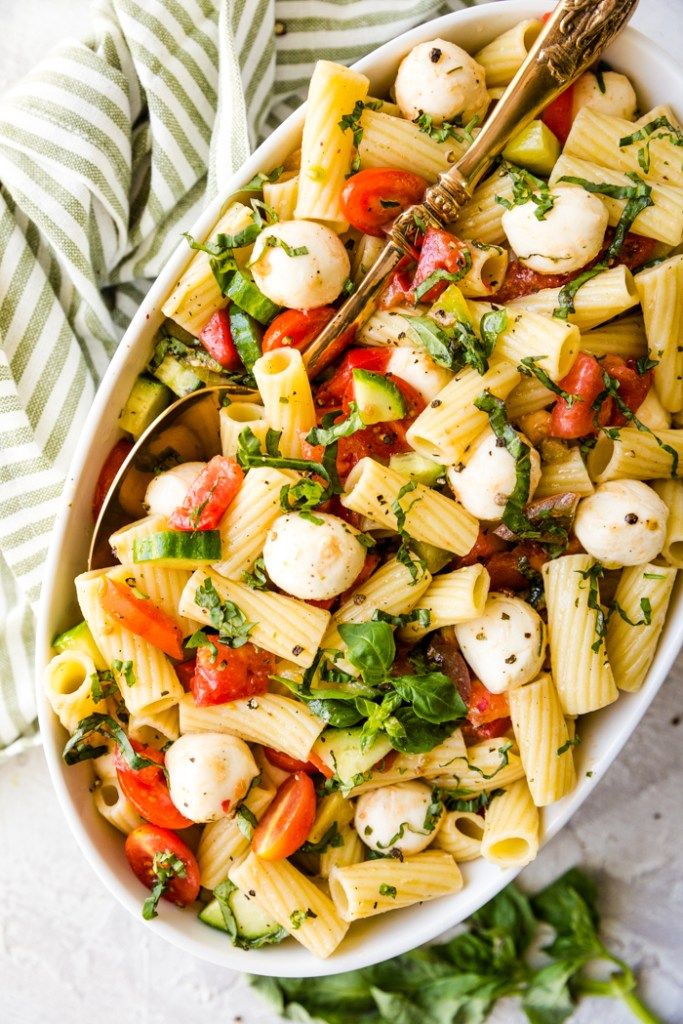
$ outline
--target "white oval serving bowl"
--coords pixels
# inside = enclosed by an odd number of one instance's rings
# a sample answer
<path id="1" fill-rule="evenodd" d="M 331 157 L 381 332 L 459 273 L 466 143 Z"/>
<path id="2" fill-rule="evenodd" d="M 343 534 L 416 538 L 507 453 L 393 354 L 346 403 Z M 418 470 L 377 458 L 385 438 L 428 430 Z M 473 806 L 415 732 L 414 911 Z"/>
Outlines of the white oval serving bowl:
<path id="1" fill-rule="evenodd" d="M 86 568 L 91 522 L 91 497 L 103 459 L 120 434 L 115 421 L 135 378 L 148 360 L 154 335 L 163 319 L 160 307 L 190 258 L 189 248 L 182 242 L 149 292 L 119 346 L 96 397 L 74 457 L 53 536 L 46 568 L 38 623 L 37 666 L 39 719 L 48 766 L 61 807 L 86 859 L 117 900 L 143 924 L 140 907 L 146 893 L 127 866 L 121 836 L 96 813 L 90 794 L 91 770 L 87 763 L 68 769 L 60 758 L 66 735 L 45 700 L 40 685 L 42 670 L 51 654 L 51 639 L 79 619 L 73 584 L 74 577 Z M 295 941 L 247 952 L 234 948 L 224 934 L 202 925 L 192 910 L 182 911 L 163 901 L 158 918 L 145 926 L 186 951 L 214 964 L 258 974 L 296 977 L 326 975 L 370 965 L 413 948 L 432 939 L 479 908 L 515 876 L 516 870 L 503 871 L 481 860 L 463 866 L 465 885 L 461 893 L 357 923 L 331 959 L 319 961 Z M 656 657 L 640 692 L 622 695 L 616 704 L 583 720 L 577 758 L 579 782 L 574 792 L 543 812 L 544 842 L 559 831 L 594 788 L 633 731 L 668 672 L 683 642 L 683 590 L 677 586 Z M 424 24 L 386 44 L 354 66 L 370 77 L 372 95 L 385 95 L 401 58 L 417 43 L 439 36 L 452 39 L 472 52 L 524 18 L 539 16 L 547 9 L 547 0 L 511 0 L 457 12 Z M 635 77 L 641 109 L 683 98 L 683 73 L 666 53 L 634 29 L 627 29 L 606 55 L 612 66 Z M 277 166 L 294 147 L 304 119 L 300 108 L 255 152 L 193 227 L 194 237 L 205 238 L 232 194 L 259 170 Z"/>

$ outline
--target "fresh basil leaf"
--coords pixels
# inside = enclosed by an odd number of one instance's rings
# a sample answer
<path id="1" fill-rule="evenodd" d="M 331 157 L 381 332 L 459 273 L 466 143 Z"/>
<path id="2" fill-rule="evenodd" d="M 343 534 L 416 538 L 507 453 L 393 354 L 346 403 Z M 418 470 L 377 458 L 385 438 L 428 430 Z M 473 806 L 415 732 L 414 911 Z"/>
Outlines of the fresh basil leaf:
<path id="1" fill-rule="evenodd" d="M 406 705 L 397 709 L 385 722 L 384 730 L 391 741 L 393 748 L 404 753 L 421 753 L 428 752 L 441 743 L 453 733 L 453 723 L 437 724 L 428 721 L 418 716 L 411 706 Z"/>
<path id="2" fill-rule="evenodd" d="M 604 271 L 608 269 L 607 264 L 600 262 L 590 269 L 583 272 L 562 287 L 559 292 L 558 299 L 558 306 L 553 311 L 552 315 L 557 319 L 568 320 L 569 315 L 575 312 L 575 305 L 574 300 L 578 291 L 585 284 Z"/>
<path id="3" fill-rule="evenodd" d="M 222 601 L 211 579 L 207 577 L 203 583 L 198 587 L 195 593 L 194 603 L 200 608 L 207 611 L 212 625 L 218 630 L 220 641 L 234 648 L 242 647 L 247 642 L 250 634 L 256 623 L 249 623 L 241 609 L 233 602 L 229 600 Z"/>
<path id="4" fill-rule="evenodd" d="M 391 684 L 399 695 L 412 706 L 413 710 L 418 717 L 434 724 L 454 721 L 466 716 L 467 708 L 451 680 L 441 672 L 431 672 L 426 675 L 404 675 L 390 678 Z"/>
<path id="5" fill-rule="evenodd" d="M 372 686 L 382 683 L 388 674 L 396 654 L 396 647 L 391 626 L 384 622 L 370 622 L 360 623 L 343 623 L 339 625 L 339 632 L 347 648 L 346 657 L 359 671 L 365 683 Z"/>

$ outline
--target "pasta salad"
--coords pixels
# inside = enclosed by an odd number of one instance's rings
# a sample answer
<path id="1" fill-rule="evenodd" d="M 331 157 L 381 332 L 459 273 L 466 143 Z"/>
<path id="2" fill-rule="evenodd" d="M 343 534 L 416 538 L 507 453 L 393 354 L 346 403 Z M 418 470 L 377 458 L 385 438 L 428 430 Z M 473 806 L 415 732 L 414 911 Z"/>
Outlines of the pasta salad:
<path id="1" fill-rule="evenodd" d="M 163 307 L 165 318 L 147 369 L 137 380 L 119 419 L 124 435 L 101 470 L 95 509 L 132 444 L 176 397 L 226 382 L 244 389 L 220 408 L 220 446 L 204 460 L 205 439 L 183 426 L 168 428 L 148 473 L 138 469 L 121 499 L 132 520 L 111 536 L 112 566 L 79 575 L 74 583 L 83 620 L 56 638 L 44 681 L 46 696 L 67 733 L 65 761 L 93 763 L 95 807 L 124 838 L 127 862 L 148 891 L 142 915 L 154 919 L 161 897 L 181 906 L 198 905 L 200 919 L 246 950 L 292 937 L 320 958 L 331 955 L 357 920 L 460 891 L 462 864 L 480 857 L 504 869 L 532 861 L 542 838 L 542 808 L 564 798 L 576 783 L 582 717 L 641 687 L 655 652 L 683 550 L 683 342 L 683 134 L 669 106 L 640 114 L 630 79 L 601 65 L 585 75 L 516 136 L 447 230 L 419 222 L 416 248 L 403 259 L 353 343 L 312 383 L 306 369 L 306 350 L 374 260 L 392 221 L 466 150 L 540 31 L 540 22 L 527 19 L 471 55 L 443 38 L 418 44 L 402 59 L 389 100 L 371 97 L 365 75 L 323 60 L 313 72 L 300 147 L 280 167 L 260 173 L 231 201 L 206 242 L 187 238 L 194 255 Z"/>

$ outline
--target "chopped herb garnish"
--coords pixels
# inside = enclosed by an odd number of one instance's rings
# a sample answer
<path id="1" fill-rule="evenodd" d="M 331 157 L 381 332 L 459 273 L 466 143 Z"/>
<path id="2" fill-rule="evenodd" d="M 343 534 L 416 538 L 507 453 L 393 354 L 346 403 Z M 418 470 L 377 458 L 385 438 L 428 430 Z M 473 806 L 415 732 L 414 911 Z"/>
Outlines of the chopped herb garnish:
<path id="1" fill-rule="evenodd" d="M 265 183 L 276 183 L 284 172 L 284 166 L 278 166 L 268 173 L 264 172 L 259 172 L 239 191 L 261 191 Z"/>
<path id="2" fill-rule="evenodd" d="M 268 431 L 266 438 L 266 454 L 262 453 L 260 444 L 250 427 L 246 427 L 239 433 L 236 457 L 242 468 L 266 467 L 284 469 L 292 469 L 321 476 L 327 483 L 326 498 L 342 492 L 336 469 L 336 450 L 334 445 L 330 445 L 325 451 L 322 462 L 316 462 L 308 460 L 281 456 L 278 449 L 279 433 L 275 431 Z"/>
<path id="3" fill-rule="evenodd" d="M 309 841 L 303 843 L 299 850 L 302 853 L 319 854 L 323 853 L 330 848 L 338 848 L 344 845 L 344 840 L 339 831 L 337 822 L 335 820 L 326 831 L 319 841 L 314 843 Z"/>
<path id="4" fill-rule="evenodd" d="M 233 602 L 229 600 L 222 601 L 211 579 L 207 577 L 203 583 L 198 587 L 195 593 L 194 603 L 208 613 L 211 624 L 218 630 L 220 641 L 234 648 L 240 647 L 247 643 L 250 632 L 255 628 L 255 623 L 249 623 L 241 609 Z"/>
<path id="5" fill-rule="evenodd" d="M 479 333 L 485 349 L 488 355 L 492 354 L 498 341 L 499 337 L 509 327 L 509 320 L 507 312 L 504 308 L 494 308 L 483 315 L 479 323 Z"/>
<path id="6" fill-rule="evenodd" d="M 298 930 L 307 919 L 315 919 L 318 915 L 309 908 L 305 910 L 295 909 L 290 915 L 290 922 L 293 930 Z"/>
<path id="7" fill-rule="evenodd" d="M 351 435 L 364 428 L 364 424 L 355 402 L 349 402 L 349 415 L 343 420 L 328 427 L 316 427 L 311 430 L 306 437 L 306 441 L 313 446 L 321 445 L 327 447 L 340 439 Z"/>
<path id="8" fill-rule="evenodd" d="M 242 572 L 241 580 L 252 589 L 259 590 L 263 590 L 267 589 L 268 580 L 266 574 L 265 563 L 262 556 L 258 556 L 251 570 L 246 570 Z"/>
<path id="9" fill-rule="evenodd" d="M 202 630 L 196 630 L 185 642 L 185 648 L 190 649 L 208 648 L 212 662 L 218 653 L 217 648 L 208 635 Z"/>
<path id="10" fill-rule="evenodd" d="M 456 283 L 462 279 L 470 271 L 472 264 L 471 255 L 467 247 L 463 247 L 458 254 L 458 270 L 451 272 L 442 267 L 435 270 L 424 280 L 414 289 L 415 300 L 419 301 L 437 284 L 441 282 Z"/>
<path id="11" fill-rule="evenodd" d="M 401 544 L 396 555 L 397 560 L 409 570 L 413 585 L 417 582 L 418 578 L 426 569 L 426 563 L 411 551 L 410 545 L 413 538 L 406 532 L 405 525 L 407 515 L 415 504 L 421 500 L 421 496 L 416 496 L 405 509 L 401 504 L 401 500 L 407 495 L 416 490 L 417 484 L 413 479 L 402 486 L 396 498 L 391 505 L 391 509 L 396 518 L 396 529 L 401 538 Z"/>
<path id="12" fill-rule="evenodd" d="M 604 271 L 608 269 L 607 264 L 600 262 L 590 269 L 583 272 L 563 286 L 559 291 L 558 300 L 558 306 L 553 311 L 553 316 L 558 319 L 568 320 L 569 315 L 575 312 L 575 305 L 574 301 L 577 293 L 583 285 Z"/>
<path id="13" fill-rule="evenodd" d="M 253 835 L 254 830 L 258 823 L 257 819 L 251 810 L 243 803 L 237 809 L 235 817 L 236 823 L 240 831 L 245 838 L 250 841 Z"/>
<path id="14" fill-rule="evenodd" d="M 604 568 L 601 563 L 596 562 L 586 570 L 577 570 L 580 576 L 589 583 L 588 608 L 595 612 L 594 630 L 596 638 L 591 647 L 592 651 L 597 653 L 604 642 L 606 632 L 607 618 L 600 602 L 599 587 L 599 581 L 604 575 Z"/>
<path id="15" fill-rule="evenodd" d="M 267 247 L 278 247 L 282 249 L 288 257 L 296 257 L 309 254 L 309 250 L 306 246 L 292 247 L 287 244 L 280 236 L 270 235 L 264 240 Z"/>
<path id="16" fill-rule="evenodd" d="M 113 739 L 116 743 L 121 755 L 131 769 L 137 771 L 147 767 L 161 768 L 158 763 L 140 755 L 136 752 L 122 727 L 109 715 L 95 712 L 80 721 L 75 731 L 65 745 L 62 756 L 66 764 L 72 765 L 84 760 L 94 759 L 108 752 L 107 744 L 97 746 L 85 745 L 86 738 L 96 735 Z"/>
<path id="17" fill-rule="evenodd" d="M 373 613 L 371 621 L 376 621 L 385 622 L 395 627 L 401 628 L 410 623 L 417 622 L 422 628 L 428 628 L 431 620 L 431 612 L 426 608 L 415 608 L 411 612 L 395 615 L 388 613 L 380 609 L 376 609 Z"/>
<path id="18" fill-rule="evenodd" d="M 319 517 L 314 515 L 312 510 L 325 500 L 326 488 L 320 483 L 309 478 L 303 478 L 295 484 L 283 485 L 280 491 L 280 505 L 284 512 L 298 512 L 300 516 L 320 526 L 324 521 Z"/>
<path id="19" fill-rule="evenodd" d="M 421 346 L 426 350 L 436 363 L 457 372 L 467 365 L 472 366 L 482 376 L 489 368 L 488 361 L 497 337 L 493 338 L 490 329 L 486 337 L 478 338 L 471 321 L 457 320 L 447 327 L 438 324 L 429 316 L 411 316 L 405 318 L 408 326 L 408 332 L 413 334 Z"/>
<path id="20" fill-rule="evenodd" d="M 642 618 L 636 621 L 634 621 L 630 618 L 621 604 L 615 599 L 611 602 L 609 612 L 608 618 L 614 613 L 618 614 L 620 618 L 630 626 L 637 627 L 645 625 L 649 626 L 652 622 L 652 611 L 650 599 L 644 596 L 640 601 L 640 607 L 642 614 Z"/>
<path id="21" fill-rule="evenodd" d="M 123 660 L 115 659 L 112 663 L 112 668 L 115 674 L 124 679 L 127 686 L 132 687 L 136 685 L 136 678 L 133 666 L 133 662 L 130 660 Z"/>
<path id="22" fill-rule="evenodd" d="M 376 111 L 380 111 L 383 105 L 381 100 L 371 100 L 369 101 L 357 100 L 351 113 L 342 116 L 337 125 L 344 131 L 352 131 L 353 145 L 356 151 L 352 161 L 350 170 L 352 174 L 357 172 L 360 168 L 360 157 L 358 152 L 363 136 L 363 128 L 360 122 L 363 112 L 366 108 Z"/>
<path id="23" fill-rule="evenodd" d="M 397 889 L 395 886 L 384 883 L 381 883 L 379 887 L 379 895 L 388 897 L 396 899 L 397 894 Z"/>
<path id="24" fill-rule="evenodd" d="M 581 736 L 576 736 L 576 737 L 568 739 L 565 743 L 558 747 L 556 752 L 558 757 L 562 755 L 573 747 L 578 746 L 581 742 Z"/>
<path id="25" fill-rule="evenodd" d="M 535 217 L 542 221 L 548 212 L 553 209 L 555 199 L 546 182 L 524 169 L 510 164 L 504 164 L 504 168 L 513 180 L 513 196 L 511 201 L 501 196 L 495 196 L 495 202 L 507 209 L 530 202 L 536 205 Z"/>
<path id="26" fill-rule="evenodd" d="M 145 920 L 151 920 L 157 917 L 157 906 L 160 899 L 174 878 L 186 878 L 186 865 L 171 849 L 154 853 L 151 868 L 151 873 L 155 880 L 152 888 L 151 895 L 143 902 L 142 915 Z"/>
<path id="27" fill-rule="evenodd" d="M 91 685 L 91 694 L 95 703 L 99 703 L 116 694 L 118 690 L 112 671 L 108 670 L 97 670 L 90 675 Z"/>
<path id="28" fill-rule="evenodd" d="M 679 128 L 674 126 L 665 115 L 661 115 L 643 126 L 631 135 L 620 138 L 619 143 L 620 149 L 644 140 L 646 144 L 638 149 L 638 163 L 644 173 L 648 173 L 650 169 L 650 142 L 660 139 L 668 141 L 675 146 L 683 146 L 683 131 Z M 661 134 L 654 135 L 657 131 Z"/>

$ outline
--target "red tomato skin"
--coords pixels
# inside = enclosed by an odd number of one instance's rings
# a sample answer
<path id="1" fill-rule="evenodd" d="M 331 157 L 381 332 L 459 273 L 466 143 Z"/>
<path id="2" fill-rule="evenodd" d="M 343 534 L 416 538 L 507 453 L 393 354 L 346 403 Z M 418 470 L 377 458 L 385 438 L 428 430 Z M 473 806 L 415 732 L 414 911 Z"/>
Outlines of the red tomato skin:
<path id="1" fill-rule="evenodd" d="M 564 145 L 571 129 L 573 117 L 573 107 L 574 91 L 573 86 L 569 86 L 544 109 L 541 116 L 544 123 L 555 135 L 563 146 Z"/>
<path id="2" fill-rule="evenodd" d="M 279 314 L 271 323 L 266 330 L 262 341 L 262 349 L 264 353 L 281 347 L 293 347 L 302 351 L 306 349 L 315 338 L 330 321 L 337 311 L 331 306 L 321 306 L 306 310 L 288 309 Z"/>
<path id="3" fill-rule="evenodd" d="M 297 772 L 302 772 L 310 776 L 321 769 L 311 761 L 303 762 L 291 757 L 285 753 L 268 747 L 263 747 L 263 751 L 266 758 L 273 766 L 278 768 L 283 771 L 293 774 Z"/>
<path id="4" fill-rule="evenodd" d="M 575 273 L 543 275 L 526 266 L 520 260 L 514 260 L 509 263 L 502 286 L 496 293 L 495 298 L 496 303 L 507 303 L 518 297 L 526 296 L 547 288 L 561 288 L 586 268 L 582 268 Z"/>
<path id="5" fill-rule="evenodd" d="M 509 715 L 509 706 L 506 693 L 495 694 L 488 690 L 480 680 L 472 678 L 467 714 L 467 721 L 476 728 Z"/>
<path id="6" fill-rule="evenodd" d="M 415 304 L 412 289 L 413 274 L 407 269 L 397 269 L 390 277 L 378 300 L 378 309 L 387 310 L 399 305 Z"/>
<path id="7" fill-rule="evenodd" d="M 130 739 L 133 749 L 142 756 L 157 763 L 159 768 L 148 767 L 137 770 L 131 768 L 124 759 L 117 747 L 114 756 L 114 760 L 118 780 L 122 790 L 139 813 L 151 824 L 170 829 L 183 829 L 193 824 L 173 805 L 163 769 L 165 759 L 163 752 Z"/>
<path id="8" fill-rule="evenodd" d="M 208 353 L 223 367 L 230 370 L 234 370 L 240 367 L 241 361 L 232 338 L 228 309 L 224 308 L 216 311 L 200 331 L 199 340 Z"/>
<path id="9" fill-rule="evenodd" d="M 173 512 L 169 520 L 169 526 L 173 529 L 188 532 L 216 529 L 243 482 L 244 472 L 235 460 L 218 454 L 208 462 L 190 488 L 181 506 Z"/>
<path id="10" fill-rule="evenodd" d="M 341 206 L 345 217 L 354 228 L 377 237 L 383 237 L 385 226 L 395 219 L 403 210 L 421 200 L 428 186 L 428 181 L 411 172 L 389 168 L 369 168 L 359 172 L 347 180 L 341 191 Z M 382 201 L 394 204 L 390 206 L 382 206 Z"/>
<path id="11" fill-rule="evenodd" d="M 547 553 L 542 546 L 531 543 L 525 543 L 514 546 L 513 550 L 494 553 L 486 564 L 491 580 L 490 587 L 492 591 L 508 590 L 519 591 L 529 589 L 529 580 L 519 569 L 521 559 L 525 558 L 531 568 L 538 572 L 548 559 Z"/>
<path id="12" fill-rule="evenodd" d="M 198 863 L 191 850 L 175 832 L 150 824 L 138 827 L 129 834 L 125 843 L 125 853 L 131 869 L 141 883 L 151 890 L 156 880 L 152 873 L 153 855 L 169 850 L 185 864 L 186 877 L 177 877 L 172 879 L 162 897 L 181 907 L 188 906 L 196 900 L 199 894 L 200 884 Z"/>
<path id="13" fill-rule="evenodd" d="M 550 436 L 568 439 L 581 437 L 596 433 L 599 427 L 610 421 L 613 404 L 611 398 L 604 401 L 598 414 L 592 409 L 592 405 L 604 388 L 603 372 L 600 364 L 594 356 L 580 351 L 570 371 L 559 383 L 560 388 L 577 397 L 571 407 L 563 397 L 558 398 L 551 412 L 549 432 Z"/>
<path id="14" fill-rule="evenodd" d="M 125 438 L 119 440 L 111 449 L 103 464 L 95 486 L 92 503 L 92 518 L 96 521 L 107 494 L 121 466 L 133 448 L 133 441 Z"/>
<path id="15" fill-rule="evenodd" d="M 352 384 L 352 369 L 361 368 L 381 373 L 386 370 L 391 354 L 390 350 L 385 348 L 373 348 L 355 348 L 348 351 L 343 361 L 332 377 L 317 390 L 316 403 L 319 408 L 341 407 L 342 403 Z"/>
<path id="16" fill-rule="evenodd" d="M 461 728 L 463 737 L 467 745 L 471 745 L 480 742 L 505 735 L 512 727 L 511 719 L 507 716 L 475 727 L 465 720 Z"/>
<path id="17" fill-rule="evenodd" d="M 171 657 L 181 661 L 184 657 L 181 629 L 172 618 L 159 608 L 150 600 L 137 597 L 127 584 L 103 577 L 100 593 L 100 602 L 107 613 L 132 632 L 142 637 Z"/>
<path id="18" fill-rule="evenodd" d="M 602 361 L 602 369 L 619 383 L 618 395 L 631 412 L 635 413 L 647 396 L 653 381 L 653 374 L 651 370 L 639 375 L 637 370 L 635 360 L 631 359 L 625 361 L 620 357 L 609 353 Z M 629 419 L 616 406 L 609 421 L 611 426 L 624 426 Z"/>
<path id="19" fill-rule="evenodd" d="M 444 270 L 453 274 L 466 269 L 467 246 L 451 233 L 434 227 L 429 227 L 424 236 L 412 286 L 413 292 L 437 270 Z M 440 281 L 421 296 L 420 301 L 432 303 L 448 288 L 449 281 Z"/>
<path id="20" fill-rule="evenodd" d="M 211 641 L 217 650 L 214 658 L 209 647 L 198 648 L 196 666 L 191 685 L 196 706 L 212 706 L 264 693 L 268 690 L 268 678 L 275 670 L 275 660 L 273 656 L 249 643 L 235 649 L 219 641 L 216 636 L 210 636 Z"/>
<path id="21" fill-rule="evenodd" d="M 405 453 L 413 450 L 406 440 L 406 428 L 401 420 L 389 424 L 381 423 L 367 427 L 346 438 L 340 438 L 338 445 L 337 468 L 340 478 L 345 479 L 354 467 L 362 458 L 369 456 L 386 464 L 392 455 Z"/>
<path id="22" fill-rule="evenodd" d="M 189 660 L 176 664 L 174 668 L 180 682 L 186 692 L 190 692 L 193 677 L 195 672 L 196 664 L 196 656 Z"/>
<path id="23" fill-rule="evenodd" d="M 470 566 L 478 562 L 485 562 L 497 552 L 501 552 L 506 550 L 506 543 L 494 533 L 490 533 L 480 528 L 477 538 L 471 550 L 465 555 L 460 558 L 458 562 L 458 567 Z"/>
<path id="24" fill-rule="evenodd" d="M 277 794 L 256 827 L 252 840 L 252 847 L 255 853 L 264 860 L 281 860 L 296 852 L 306 839 L 314 822 L 316 810 L 316 799 L 314 786 L 309 775 L 304 772 L 295 772 L 279 788 Z"/>

